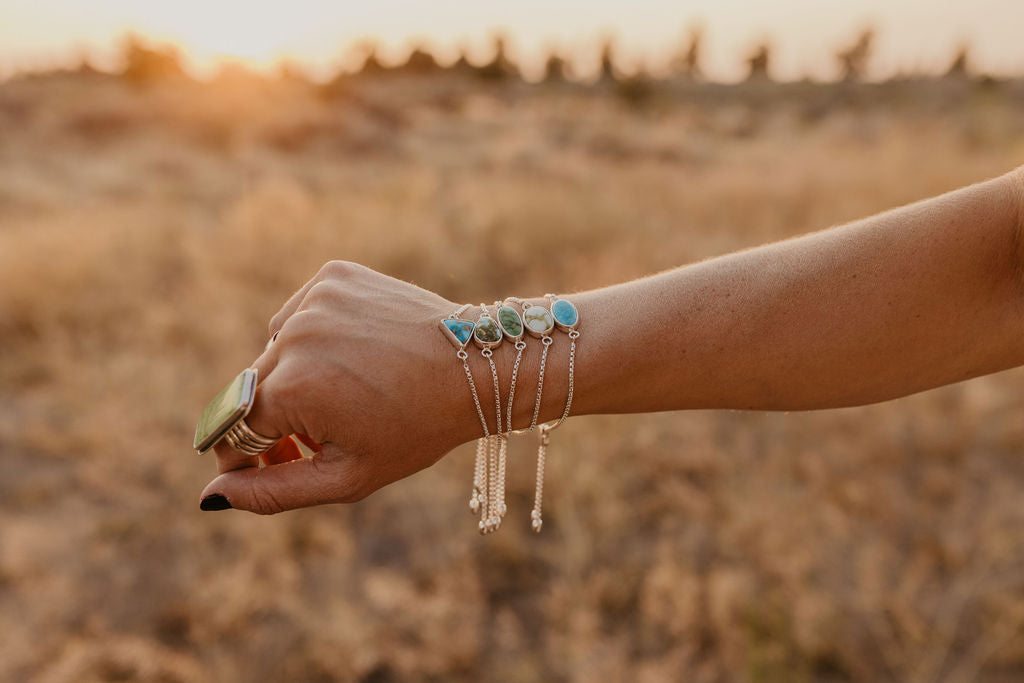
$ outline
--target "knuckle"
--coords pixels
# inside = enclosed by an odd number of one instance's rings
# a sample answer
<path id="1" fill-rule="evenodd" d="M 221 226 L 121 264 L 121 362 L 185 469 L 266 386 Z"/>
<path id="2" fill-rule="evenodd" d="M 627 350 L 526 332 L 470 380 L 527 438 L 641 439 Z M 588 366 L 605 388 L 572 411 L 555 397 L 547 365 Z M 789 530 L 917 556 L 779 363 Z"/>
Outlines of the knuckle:
<path id="1" fill-rule="evenodd" d="M 331 300 L 338 294 L 338 288 L 331 280 L 321 280 L 312 286 L 306 296 L 306 305 L 320 303 Z"/>
<path id="2" fill-rule="evenodd" d="M 315 336 L 322 329 L 321 316 L 308 308 L 304 308 L 291 317 L 282 327 L 275 344 L 281 350 L 288 348 L 293 348 L 311 336 Z"/>
<path id="3" fill-rule="evenodd" d="M 324 264 L 320 272 L 321 278 L 343 278 L 353 273 L 357 269 L 357 264 L 349 261 L 341 260 L 331 260 Z"/>

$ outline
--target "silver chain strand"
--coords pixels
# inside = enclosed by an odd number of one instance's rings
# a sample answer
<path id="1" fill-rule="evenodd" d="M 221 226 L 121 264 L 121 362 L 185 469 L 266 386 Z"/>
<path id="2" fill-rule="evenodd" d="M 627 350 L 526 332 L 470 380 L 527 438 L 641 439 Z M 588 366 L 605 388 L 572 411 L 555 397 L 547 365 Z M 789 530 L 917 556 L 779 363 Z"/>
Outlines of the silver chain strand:
<path id="1" fill-rule="evenodd" d="M 479 399 L 475 386 L 471 371 L 467 362 L 468 356 L 464 349 L 460 349 L 456 354 L 462 361 L 465 372 L 475 406 L 481 423 L 484 436 L 489 436 L 489 429 Z"/>
<path id="2" fill-rule="evenodd" d="M 540 430 L 540 442 L 537 453 L 537 465 L 534 506 L 531 512 L 531 528 L 536 532 L 540 533 L 543 523 L 542 514 L 543 483 L 547 448 L 550 441 L 550 432 L 559 426 L 566 420 L 570 413 L 573 396 L 574 382 L 574 365 L 576 340 L 579 336 L 578 330 L 572 330 L 568 333 L 571 340 L 569 358 L 568 381 L 568 391 L 566 404 L 563 414 L 557 422 L 551 425 L 541 425 Z"/>
<path id="3" fill-rule="evenodd" d="M 481 533 L 491 533 L 497 528 L 494 522 L 497 506 L 498 472 L 497 459 L 500 448 L 501 428 L 500 401 L 500 393 L 496 368 L 493 359 L 493 351 L 489 348 L 483 348 L 480 355 L 487 359 L 490 366 L 494 385 L 496 412 L 496 430 L 486 442 L 488 483 L 486 511 L 481 521 Z M 481 317 L 489 315 L 486 304 L 480 303 Z"/>
<path id="4" fill-rule="evenodd" d="M 493 441 L 493 435 L 489 435 L 479 440 L 480 445 L 483 455 L 481 469 L 482 473 L 483 489 L 478 527 L 481 534 L 487 533 L 488 521 L 490 517 L 490 509 L 493 504 L 494 475 L 490 467 L 491 453 Z"/>
<path id="5" fill-rule="evenodd" d="M 561 425 L 570 414 L 574 389 L 574 373 L 576 342 L 580 335 L 579 330 L 572 329 L 567 332 L 571 341 L 569 353 L 568 372 L 568 387 L 566 404 L 562 416 L 553 424 L 540 426 L 540 440 L 537 453 L 537 465 L 534 508 L 531 512 L 531 528 L 539 534 L 543 526 L 542 513 L 543 485 L 547 450 L 550 440 L 550 432 Z M 547 294 L 546 297 L 552 305 L 557 300 L 557 295 Z M 540 398 L 538 393 L 538 407 Z"/>
<path id="6" fill-rule="evenodd" d="M 571 330 L 568 334 L 571 340 L 569 355 L 568 374 L 568 388 L 567 399 L 564 411 L 561 417 L 552 429 L 559 426 L 566 420 L 570 413 L 573 398 L 574 386 L 574 366 L 576 346 L 576 340 L 580 335 L 579 330 Z"/>
<path id="7" fill-rule="evenodd" d="M 512 429 L 512 420 L 513 406 L 518 372 L 523 353 L 526 347 L 526 342 L 521 339 L 515 342 L 517 353 L 511 376 L 505 426 L 506 433 L 499 456 L 499 485 L 500 489 L 498 498 L 499 516 L 504 517 L 507 511 L 506 496 L 507 458 L 507 450 L 508 434 Z"/>
<path id="8" fill-rule="evenodd" d="M 488 442 L 490 435 L 489 430 L 467 360 L 469 356 L 463 348 L 457 352 L 458 357 L 462 360 L 464 369 L 484 435 L 478 442 L 477 456 L 478 460 L 482 460 L 482 445 Z M 483 481 L 485 474 L 482 467 L 475 467 L 474 493 L 477 493 L 476 499 L 480 509 L 485 515 L 489 500 L 485 492 L 489 487 L 490 481 Z M 470 509 L 473 510 L 473 497 L 470 501 Z M 479 479 L 482 481 L 477 481 L 476 471 L 480 472 Z"/>
<path id="9" fill-rule="evenodd" d="M 507 507 L 505 499 L 506 491 L 507 458 L 508 436 L 503 435 L 499 445 L 498 456 L 498 472 L 496 506 L 496 519 L 499 523 L 504 517 L 507 511 Z"/>
<path id="10" fill-rule="evenodd" d="M 488 532 L 495 531 L 500 523 L 498 508 L 499 466 L 498 462 L 503 442 L 500 388 L 497 370 L 493 360 L 493 354 L 490 349 L 484 349 L 481 353 L 486 357 L 491 369 L 495 396 L 496 430 L 493 436 L 494 443 L 489 445 L 489 470 L 491 479 L 488 495 L 488 507 L 489 515 L 487 520 Z"/>
<path id="11" fill-rule="evenodd" d="M 459 316 L 471 307 L 471 304 L 464 304 L 457 309 L 447 317 L 454 320 L 459 318 Z"/>
<path id="12" fill-rule="evenodd" d="M 480 420 L 484 436 L 478 439 L 474 465 L 473 489 L 469 503 L 469 509 L 474 514 L 481 513 L 481 529 L 487 510 L 487 492 L 488 484 L 486 480 L 487 474 L 485 467 L 485 447 L 489 445 L 489 439 L 490 435 L 486 420 L 479 399 L 468 363 L 468 353 L 462 348 L 457 351 L 457 357 L 462 361 L 477 413 Z M 449 315 L 449 319 L 457 319 L 472 305 L 464 304 Z"/>
<path id="13" fill-rule="evenodd" d="M 485 439 L 478 438 L 474 464 L 473 491 L 470 500 L 469 506 L 471 513 L 475 514 L 479 513 L 486 501 L 486 497 L 484 491 L 484 473 L 483 471 Z"/>
<path id="14" fill-rule="evenodd" d="M 506 431 L 512 431 L 512 421 L 513 403 L 516 387 L 517 379 L 517 375 L 523 354 L 526 347 L 525 341 L 521 340 L 516 342 L 515 347 L 517 350 L 517 355 L 513 366 L 510 384 L 509 397 L 507 407 Z"/>
<path id="15" fill-rule="evenodd" d="M 553 341 L 550 336 L 543 336 L 542 341 L 544 347 L 541 358 L 539 372 L 537 388 L 537 392 L 533 415 L 529 428 L 531 430 L 536 429 L 541 405 L 544 380 L 546 361 L 548 350 Z"/>
<path id="16" fill-rule="evenodd" d="M 546 425 L 540 427 L 540 443 L 538 447 L 534 506 L 531 512 L 531 528 L 538 533 L 541 531 L 543 523 L 542 516 L 542 510 L 543 488 L 546 454 L 549 438 L 548 434 L 549 430 Z"/>
<path id="17" fill-rule="evenodd" d="M 498 461 L 498 480 L 497 513 L 499 519 L 503 519 L 507 512 L 506 495 L 507 465 L 507 455 L 509 435 L 512 429 L 512 412 L 518 372 L 523 353 L 526 347 L 526 342 L 519 338 L 514 345 L 517 351 L 511 374 L 504 434 L 499 448 Z M 497 312 L 501 306 L 502 301 L 496 301 L 494 305 Z"/>

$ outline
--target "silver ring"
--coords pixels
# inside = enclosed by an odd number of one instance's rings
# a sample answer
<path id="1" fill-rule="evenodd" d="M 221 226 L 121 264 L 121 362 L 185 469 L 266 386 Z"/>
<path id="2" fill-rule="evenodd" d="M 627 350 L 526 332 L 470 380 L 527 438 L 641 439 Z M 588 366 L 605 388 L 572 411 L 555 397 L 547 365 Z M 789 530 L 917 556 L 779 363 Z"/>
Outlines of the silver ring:
<path id="1" fill-rule="evenodd" d="M 232 448 L 252 457 L 257 457 L 267 451 L 277 443 L 279 439 L 264 436 L 256 432 L 241 417 L 224 436 Z"/>

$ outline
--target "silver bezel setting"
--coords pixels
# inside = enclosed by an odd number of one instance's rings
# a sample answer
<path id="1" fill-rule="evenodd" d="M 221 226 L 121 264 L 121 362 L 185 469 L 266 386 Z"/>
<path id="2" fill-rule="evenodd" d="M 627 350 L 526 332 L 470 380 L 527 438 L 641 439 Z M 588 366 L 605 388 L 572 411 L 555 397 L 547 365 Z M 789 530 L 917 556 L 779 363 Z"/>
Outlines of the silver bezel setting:
<path id="1" fill-rule="evenodd" d="M 501 326 L 496 319 L 488 315 L 482 315 L 477 321 L 474 326 L 472 338 L 476 346 L 481 349 L 493 349 L 500 345 L 504 337 L 504 332 Z M 478 338 L 477 333 L 481 323 L 487 320 L 491 321 L 498 331 L 499 338 L 495 341 L 485 341 Z"/>
<path id="2" fill-rule="evenodd" d="M 558 298 L 551 301 L 551 309 L 550 311 L 556 327 L 561 331 L 566 332 L 577 329 L 580 324 L 580 316 L 578 308 L 572 302 L 567 299 Z M 575 323 L 571 325 L 566 325 L 560 322 L 554 313 L 553 309 L 556 302 L 564 302 L 571 306 L 575 314 Z"/>
<path id="3" fill-rule="evenodd" d="M 200 455 L 205 454 L 224 438 L 231 430 L 249 414 L 254 403 L 256 389 L 258 377 L 258 371 L 254 368 L 249 368 L 243 371 L 243 380 L 241 398 L 231 416 L 219 425 L 216 431 L 212 432 L 204 442 L 194 444 L 194 450 Z"/>
<path id="4" fill-rule="evenodd" d="M 541 338 L 549 335 L 555 328 L 554 316 L 549 309 L 544 306 L 538 305 L 535 304 L 525 309 L 522 317 L 524 328 L 530 335 L 536 338 Z M 551 324 L 545 331 L 541 332 L 536 331 L 531 328 L 526 321 L 525 316 L 527 311 L 535 309 L 536 307 L 546 311 L 551 320 Z"/>
<path id="5" fill-rule="evenodd" d="M 527 329 L 520 313 L 514 308 L 506 304 L 504 304 L 499 307 L 496 313 L 495 319 L 499 326 L 503 335 L 514 343 L 522 339 L 525 334 Z M 521 332 L 517 335 L 513 335 L 508 332 L 501 323 L 500 318 L 501 310 L 506 308 L 513 312 L 519 321 L 521 329 Z"/>
<path id="6" fill-rule="evenodd" d="M 472 321 L 464 320 L 457 318 L 448 317 L 440 320 L 440 325 L 447 339 L 457 348 L 464 348 L 469 342 L 475 338 L 475 331 L 476 325 Z M 470 325 L 470 338 L 465 342 L 461 342 L 455 335 L 447 325 L 445 321 L 453 321 Z"/>

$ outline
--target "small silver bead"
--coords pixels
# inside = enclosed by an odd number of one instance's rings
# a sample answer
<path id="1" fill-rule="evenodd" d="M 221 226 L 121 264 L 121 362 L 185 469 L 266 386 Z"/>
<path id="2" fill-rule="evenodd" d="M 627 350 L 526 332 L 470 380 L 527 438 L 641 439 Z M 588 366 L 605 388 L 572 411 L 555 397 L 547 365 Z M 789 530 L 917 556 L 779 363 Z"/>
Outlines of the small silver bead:
<path id="1" fill-rule="evenodd" d="M 531 526 L 535 532 L 540 532 L 542 527 L 542 520 L 539 518 L 533 518 Z"/>

